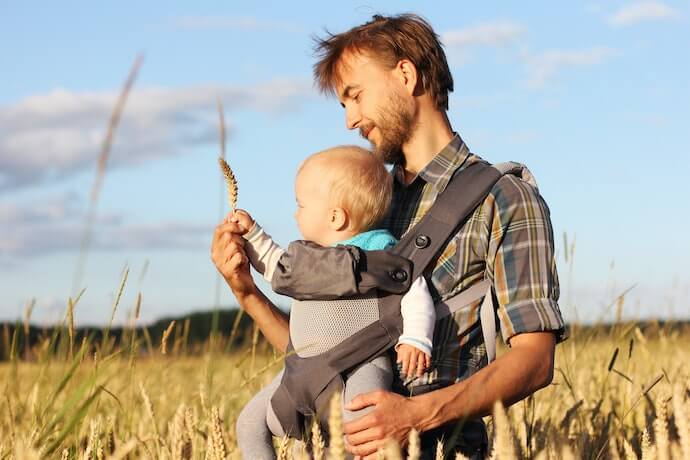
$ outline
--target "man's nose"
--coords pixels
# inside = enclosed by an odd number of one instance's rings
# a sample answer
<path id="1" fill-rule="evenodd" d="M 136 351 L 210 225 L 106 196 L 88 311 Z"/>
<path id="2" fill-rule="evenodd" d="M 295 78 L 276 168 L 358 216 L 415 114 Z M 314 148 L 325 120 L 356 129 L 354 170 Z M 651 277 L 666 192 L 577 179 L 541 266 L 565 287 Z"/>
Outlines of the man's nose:
<path id="1" fill-rule="evenodd" d="M 358 128 L 361 122 L 361 116 L 360 112 L 358 108 L 355 104 L 349 104 L 346 108 L 346 123 L 347 129 L 351 129 L 350 130 Z"/>

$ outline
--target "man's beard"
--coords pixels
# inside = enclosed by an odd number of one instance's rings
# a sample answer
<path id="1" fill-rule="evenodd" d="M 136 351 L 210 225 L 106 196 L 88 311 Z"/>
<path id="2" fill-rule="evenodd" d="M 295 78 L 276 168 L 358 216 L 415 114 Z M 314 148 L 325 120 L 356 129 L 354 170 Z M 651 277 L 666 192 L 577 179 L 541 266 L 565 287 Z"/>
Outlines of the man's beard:
<path id="1" fill-rule="evenodd" d="M 393 91 L 390 96 L 387 102 L 378 109 L 378 120 L 360 128 L 360 133 L 363 134 L 375 126 L 379 128 L 380 138 L 378 144 L 371 143 L 375 152 L 386 164 L 394 164 L 400 162 L 404 159 L 402 147 L 410 138 L 414 130 L 415 125 L 413 108 L 405 105 L 405 101 L 397 92 Z"/>

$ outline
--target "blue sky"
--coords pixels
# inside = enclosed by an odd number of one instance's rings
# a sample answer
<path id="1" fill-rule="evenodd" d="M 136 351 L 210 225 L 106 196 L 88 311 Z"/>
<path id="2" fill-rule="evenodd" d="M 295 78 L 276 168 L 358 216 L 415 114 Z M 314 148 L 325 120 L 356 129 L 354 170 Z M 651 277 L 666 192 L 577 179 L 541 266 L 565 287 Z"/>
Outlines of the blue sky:
<path id="1" fill-rule="evenodd" d="M 687 2 L 516 3 L 490 7 L 441 1 L 424 7 L 410 2 L 263 2 L 255 4 L 223 2 L 80 2 L 40 3 L 0 2 L 0 291 L 0 320 L 19 318 L 28 299 L 36 298 L 35 318 L 47 322 L 62 316 L 70 292 L 100 146 L 112 107 L 136 54 L 144 53 L 144 61 L 111 152 L 83 283 L 87 290 L 75 313 L 80 324 L 105 322 L 124 267 L 131 270 L 117 319 L 122 320 L 141 290 L 143 320 L 214 306 L 216 275 L 208 255 L 211 232 L 219 217 L 219 187 L 216 95 L 224 100 L 228 130 L 228 159 L 240 181 L 239 206 L 248 209 L 281 244 L 297 238 L 292 187 L 295 169 L 306 155 L 343 142 L 365 145 L 355 132 L 347 132 L 341 106 L 312 89 L 312 36 L 326 29 L 338 32 L 368 20 L 373 13 L 416 12 L 428 19 L 443 39 L 455 81 L 449 113 L 453 125 L 474 152 L 493 162 L 513 160 L 529 165 L 552 212 L 562 285 L 561 308 L 568 319 L 592 320 L 611 317 L 604 307 L 619 293 L 635 283 L 624 304 L 624 314 L 631 317 L 690 317 L 690 277 L 685 266 L 690 254 L 685 230 L 688 226 L 690 119 L 689 8 Z M 572 271 L 563 258 L 564 231 L 576 245 Z M 235 302 L 226 288 L 219 299 L 224 306 Z M 273 296 L 283 306 L 288 300 Z"/>

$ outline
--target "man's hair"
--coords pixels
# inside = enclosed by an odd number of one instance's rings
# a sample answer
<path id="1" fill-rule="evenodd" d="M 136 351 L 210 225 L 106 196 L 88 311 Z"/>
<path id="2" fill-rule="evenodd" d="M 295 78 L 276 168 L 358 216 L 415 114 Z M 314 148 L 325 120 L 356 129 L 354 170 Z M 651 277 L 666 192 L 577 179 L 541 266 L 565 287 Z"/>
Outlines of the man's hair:
<path id="1" fill-rule="evenodd" d="M 453 81 L 440 40 L 427 21 L 415 14 L 402 14 L 393 16 L 374 15 L 371 21 L 339 34 L 333 34 L 327 31 L 325 38 L 315 37 L 315 51 L 318 59 L 314 66 L 315 81 L 322 93 L 335 95 L 335 86 L 341 83 L 340 70 L 341 58 L 347 52 L 367 53 L 379 61 L 385 68 L 393 69 L 401 59 L 407 59 L 414 64 L 420 77 L 421 88 L 430 95 L 438 110 L 448 110 L 448 93 L 453 91 Z"/>
<path id="2" fill-rule="evenodd" d="M 375 228 L 387 214 L 390 205 L 392 192 L 392 178 L 381 159 L 368 150 L 355 145 L 345 145 L 331 148 L 310 156 L 300 166 L 298 173 L 309 164 L 318 162 L 323 169 L 323 180 L 327 182 L 329 190 L 329 202 L 333 205 L 344 208 L 348 214 L 352 228 L 359 232 L 366 231 Z"/>

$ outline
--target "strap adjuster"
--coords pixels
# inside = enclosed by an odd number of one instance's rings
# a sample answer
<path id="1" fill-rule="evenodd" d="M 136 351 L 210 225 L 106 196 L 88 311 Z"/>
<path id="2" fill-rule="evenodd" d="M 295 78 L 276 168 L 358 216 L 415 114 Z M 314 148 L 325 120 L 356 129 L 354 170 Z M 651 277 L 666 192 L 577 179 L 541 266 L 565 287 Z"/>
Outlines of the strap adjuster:
<path id="1" fill-rule="evenodd" d="M 423 249 L 429 246 L 431 242 L 430 238 L 426 235 L 418 235 L 415 239 L 414 243 L 416 248 L 421 249 Z"/>

